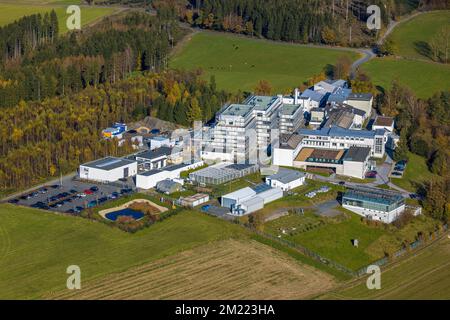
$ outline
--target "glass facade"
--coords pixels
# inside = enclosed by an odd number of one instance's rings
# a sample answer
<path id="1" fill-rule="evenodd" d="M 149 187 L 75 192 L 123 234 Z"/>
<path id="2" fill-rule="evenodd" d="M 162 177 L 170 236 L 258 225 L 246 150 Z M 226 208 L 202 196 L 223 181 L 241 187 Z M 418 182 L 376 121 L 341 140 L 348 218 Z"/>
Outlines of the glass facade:
<path id="1" fill-rule="evenodd" d="M 388 212 L 398 208 L 404 204 L 404 200 L 402 196 L 397 194 L 376 190 L 362 190 L 352 189 L 344 194 L 342 200 L 342 204 L 345 205 L 353 206 L 375 211 Z"/>

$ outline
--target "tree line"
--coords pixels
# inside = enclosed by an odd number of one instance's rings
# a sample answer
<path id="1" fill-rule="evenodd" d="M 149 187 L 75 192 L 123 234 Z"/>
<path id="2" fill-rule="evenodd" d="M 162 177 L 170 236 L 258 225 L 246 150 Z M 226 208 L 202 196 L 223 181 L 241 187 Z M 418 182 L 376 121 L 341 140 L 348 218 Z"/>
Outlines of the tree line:
<path id="1" fill-rule="evenodd" d="M 193 26 L 258 36 L 270 39 L 305 43 L 310 42 L 319 43 L 349 45 L 363 45 L 372 43 L 376 36 L 376 32 L 369 31 L 366 26 L 366 21 L 369 16 L 366 11 L 368 6 L 373 4 L 379 5 L 382 11 L 382 17 L 385 24 L 389 21 L 387 12 L 390 6 L 383 6 L 389 1 L 379 0 L 371 1 L 361 0 L 357 1 L 349 0 L 282 0 L 278 1 L 260 0 L 190 0 L 189 5 L 182 18 Z"/>
<path id="2" fill-rule="evenodd" d="M 450 143 L 450 91 L 438 93 L 428 99 L 417 99 L 411 90 L 394 81 L 391 88 L 383 93 L 378 100 L 379 110 L 382 114 L 395 117 L 396 123 L 396 129 L 400 137 L 399 143 L 394 153 L 394 160 L 408 159 L 409 151 L 426 159 L 429 170 L 437 176 L 433 179 L 420 186 L 416 186 L 424 197 L 424 207 L 429 214 L 438 219 L 445 220 L 450 219 L 450 153 L 448 147 Z"/>
<path id="3" fill-rule="evenodd" d="M 79 92 L 87 87 L 107 83 L 112 83 L 130 76 L 133 72 L 150 71 L 157 72 L 166 68 L 170 49 L 183 34 L 174 20 L 168 20 L 140 13 L 133 13 L 119 19 L 108 19 L 102 24 L 96 26 L 95 30 L 81 33 L 72 33 L 66 36 L 58 36 L 57 30 L 50 26 L 57 25 L 57 18 L 53 11 L 48 15 L 51 23 L 47 28 L 46 19 L 39 14 L 23 18 L 12 24 L 0 29 L 0 50 L 3 49 L 3 60 L 0 69 L 0 107 L 13 106 L 22 101 L 41 101 L 46 98 Z M 30 40 L 35 38 L 35 34 L 41 35 L 36 46 L 29 44 Z M 17 44 L 13 48 L 12 43 Z"/>

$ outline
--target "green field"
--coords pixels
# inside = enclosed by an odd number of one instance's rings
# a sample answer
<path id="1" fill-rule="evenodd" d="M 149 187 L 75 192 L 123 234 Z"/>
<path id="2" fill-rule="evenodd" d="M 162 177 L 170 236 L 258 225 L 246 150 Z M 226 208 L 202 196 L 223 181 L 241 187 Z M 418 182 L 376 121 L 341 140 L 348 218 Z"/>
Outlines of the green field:
<path id="1" fill-rule="evenodd" d="M 56 11 L 59 20 L 59 24 L 61 32 L 67 32 L 66 19 L 70 15 L 66 14 L 66 6 L 52 5 L 26 5 L 6 4 L 0 2 L 0 26 L 4 26 L 17 20 L 24 16 L 40 13 L 42 14 L 49 12 L 53 9 Z M 113 13 L 117 10 L 113 8 L 99 8 L 97 7 L 91 8 L 84 6 L 81 9 L 81 25 L 87 25 L 103 17 Z"/>
<path id="2" fill-rule="evenodd" d="M 67 277 L 66 268 L 70 265 L 80 265 L 82 276 L 82 281 L 89 280 L 115 272 L 123 271 L 133 266 L 142 264 L 216 240 L 246 237 L 245 230 L 236 225 L 198 213 L 186 211 L 134 234 L 129 234 L 101 223 L 89 221 L 85 219 L 63 216 L 36 210 L 8 205 L 0 205 L 0 295 L 1 299 L 37 298 L 51 291 L 61 290 L 65 285 Z"/>
<path id="3" fill-rule="evenodd" d="M 386 270 L 382 270 L 381 279 L 381 290 L 368 290 L 366 286 L 366 279 L 358 281 L 335 292 L 327 294 L 320 298 L 327 299 L 450 299 L 450 241 L 446 236 L 444 238 L 431 246 L 400 262 Z"/>
<path id="4" fill-rule="evenodd" d="M 335 223 L 326 223 L 320 226 L 312 226 L 311 230 L 293 235 L 285 236 L 286 239 L 306 247 L 320 254 L 324 257 L 339 263 L 353 270 L 356 270 L 378 259 L 382 258 L 382 256 L 373 256 L 365 249 L 385 233 L 382 229 L 374 227 L 370 227 L 362 223 L 360 217 L 354 214 L 348 213 L 348 219 Z M 283 223 L 283 220 L 292 219 L 288 215 L 268 223 L 267 225 Z M 356 238 L 359 240 L 359 248 L 353 247 L 351 240 Z M 288 225 L 293 221 L 286 221 Z"/>
<path id="5" fill-rule="evenodd" d="M 402 188 L 412 192 L 416 192 L 418 187 L 425 182 L 428 181 L 434 177 L 438 176 L 429 171 L 426 161 L 426 159 L 418 155 L 409 152 L 408 159 L 408 163 L 405 170 L 404 174 L 402 178 L 392 178 L 391 181 L 398 186 Z"/>
<path id="6" fill-rule="evenodd" d="M 209 79 L 211 75 L 215 75 L 218 88 L 233 91 L 252 91 L 260 80 L 268 80 L 272 85 L 274 93 L 281 93 L 290 92 L 294 86 L 298 86 L 312 76 L 319 73 L 328 64 L 334 64 L 341 55 L 349 55 L 353 60 L 357 60 L 358 54 L 348 51 L 344 51 L 321 48 L 314 48 L 284 43 L 278 43 L 241 37 L 225 34 L 205 32 L 196 33 L 175 53 L 170 62 L 170 66 L 175 68 L 186 69 L 202 68 L 205 73 L 205 78 Z"/>
<path id="7" fill-rule="evenodd" d="M 414 60 L 390 58 L 375 58 L 360 67 L 369 74 L 373 82 L 376 86 L 380 86 L 385 89 L 390 89 L 393 80 L 397 80 L 402 84 L 407 86 L 413 90 L 418 97 L 423 98 L 428 98 L 437 92 L 450 89 L 450 65 L 441 64 Z"/>
<path id="8" fill-rule="evenodd" d="M 450 18 L 450 11 L 438 11 L 422 14 L 401 24 L 397 27 L 389 37 L 389 39 L 392 39 L 398 48 L 397 54 L 404 57 L 423 59 L 429 59 L 429 51 L 428 43 L 437 32 L 444 26 L 449 24 Z"/>

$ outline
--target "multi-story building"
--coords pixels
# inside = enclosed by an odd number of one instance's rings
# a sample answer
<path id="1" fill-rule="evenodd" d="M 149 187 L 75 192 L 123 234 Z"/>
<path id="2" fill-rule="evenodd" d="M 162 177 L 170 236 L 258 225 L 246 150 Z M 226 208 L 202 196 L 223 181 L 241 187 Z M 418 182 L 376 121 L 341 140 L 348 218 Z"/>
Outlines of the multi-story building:
<path id="1" fill-rule="evenodd" d="M 202 158 L 213 160 L 219 159 L 223 161 L 242 162 L 248 159 L 249 152 L 248 148 L 249 134 L 249 130 L 256 130 L 256 120 L 253 113 L 254 106 L 243 104 L 231 104 L 226 107 L 217 115 L 215 124 L 204 133 Z"/>
<path id="2" fill-rule="evenodd" d="M 251 96 L 242 104 L 232 104 L 225 107 L 222 111 L 217 114 L 215 123 L 204 131 L 202 156 L 204 159 L 228 161 L 233 162 L 244 162 L 248 160 L 250 156 L 250 152 L 267 152 L 271 142 L 271 135 L 274 129 L 278 129 L 279 125 L 280 111 L 283 105 L 283 98 L 280 96 Z M 286 115 L 283 119 L 283 126 L 289 131 L 288 127 L 296 125 L 300 120 L 294 117 L 301 117 L 301 112 L 295 108 L 291 109 L 295 112 Z"/>
<path id="3" fill-rule="evenodd" d="M 279 114 L 279 128 L 280 134 L 291 134 L 295 132 L 300 126 L 302 122 L 303 118 L 303 109 L 300 105 L 288 104 L 283 104 L 280 109 Z"/>
<path id="4" fill-rule="evenodd" d="M 250 96 L 245 102 L 246 105 L 254 107 L 252 111 L 254 116 L 256 120 L 256 133 L 258 150 L 265 150 L 271 143 L 271 133 L 273 129 L 278 129 L 279 123 L 278 119 L 279 115 L 279 111 L 283 104 L 282 97 L 278 96 Z"/>
<path id="5" fill-rule="evenodd" d="M 383 130 L 368 131 L 364 130 L 352 130 L 333 126 L 330 128 L 323 128 L 319 130 L 313 130 L 303 129 L 299 130 L 299 135 L 302 136 L 302 147 L 329 149 L 347 149 L 352 146 L 361 147 L 369 147 L 371 150 L 371 156 L 377 158 L 382 158 L 385 153 L 386 132 Z"/>

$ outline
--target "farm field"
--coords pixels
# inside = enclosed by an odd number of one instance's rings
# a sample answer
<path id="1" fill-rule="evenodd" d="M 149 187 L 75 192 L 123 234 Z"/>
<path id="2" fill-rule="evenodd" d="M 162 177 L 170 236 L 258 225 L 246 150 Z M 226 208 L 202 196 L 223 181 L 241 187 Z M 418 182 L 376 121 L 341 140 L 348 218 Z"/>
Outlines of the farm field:
<path id="1" fill-rule="evenodd" d="M 450 65 L 446 65 L 432 62 L 428 62 L 416 60 L 410 60 L 399 58 L 385 57 L 383 58 L 375 58 L 360 67 L 369 74 L 374 84 L 381 87 L 386 90 L 390 89 L 393 80 L 397 80 L 402 84 L 407 86 L 412 89 L 415 94 L 420 98 L 429 98 L 435 93 L 450 89 Z"/>
<path id="2" fill-rule="evenodd" d="M 60 32 L 67 32 L 66 19 L 69 15 L 66 12 L 67 7 L 59 5 L 34 5 L 14 4 L 4 3 L 0 1 L 0 26 L 4 26 L 17 20 L 24 16 L 30 15 L 38 13 L 44 14 L 54 9 L 57 14 L 59 22 Z M 116 12 L 116 9 L 112 8 L 104 8 L 96 7 L 90 8 L 82 5 L 81 10 L 81 22 L 82 26 L 93 22 L 103 17 Z"/>
<path id="3" fill-rule="evenodd" d="M 253 91 L 257 83 L 261 80 L 266 80 L 270 82 L 273 88 L 273 93 L 283 93 L 290 92 L 294 86 L 298 86 L 312 76 L 321 72 L 327 64 L 334 64 L 341 55 L 348 55 L 353 60 L 358 59 L 358 54 L 351 51 L 309 47 L 284 43 L 277 43 L 225 34 L 208 32 L 199 32 L 191 36 L 183 46 L 177 49 L 170 62 L 170 67 L 182 69 L 192 69 L 199 68 L 203 69 L 205 78 L 209 79 L 211 75 L 215 76 L 218 88 L 235 92 L 239 90 L 246 91 Z"/>
<path id="4" fill-rule="evenodd" d="M 402 178 L 392 178 L 391 181 L 398 186 L 404 189 L 412 192 L 416 192 L 419 186 L 425 182 L 438 176 L 429 171 L 426 161 L 426 159 L 418 155 L 409 152 L 409 159 L 404 174 Z"/>
<path id="5" fill-rule="evenodd" d="M 331 289 L 336 284 L 331 276 L 299 263 L 283 253 L 255 241 L 224 240 L 213 244 L 209 244 L 155 261 L 124 272 L 111 275 L 88 283 L 78 292 L 66 290 L 47 297 L 57 299 L 234 299 L 303 299 Z"/>
<path id="6" fill-rule="evenodd" d="M 319 298 L 326 299 L 450 299 L 450 238 L 444 237 L 436 243 L 412 256 L 400 261 L 387 269 L 382 269 L 381 284 L 381 290 L 368 290 L 365 283 L 366 279 L 347 285 L 340 289 L 326 294 Z"/>
<path id="7" fill-rule="evenodd" d="M 37 299 L 48 293 L 62 290 L 65 286 L 67 277 L 66 268 L 70 265 L 77 265 L 81 268 L 83 281 L 93 280 L 114 272 L 121 272 L 133 267 L 187 250 L 200 245 L 218 240 L 248 238 L 248 234 L 242 227 L 191 211 L 185 211 L 132 235 L 100 223 L 80 218 L 64 216 L 33 209 L 3 204 L 0 207 L 0 298 L 5 299 Z"/>
<path id="8" fill-rule="evenodd" d="M 436 11 L 423 14 L 401 24 L 397 27 L 389 37 L 389 39 L 393 40 L 398 48 L 398 50 L 396 54 L 404 57 L 422 59 L 430 59 L 429 45 L 428 44 L 435 34 L 437 34 L 440 29 L 449 23 L 450 19 L 450 11 Z"/>

